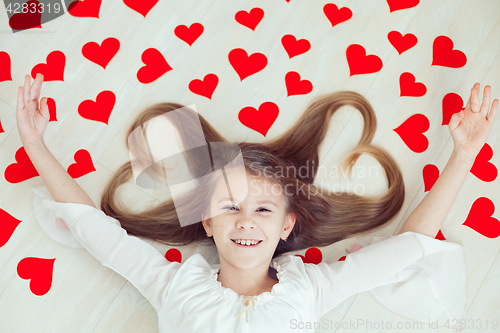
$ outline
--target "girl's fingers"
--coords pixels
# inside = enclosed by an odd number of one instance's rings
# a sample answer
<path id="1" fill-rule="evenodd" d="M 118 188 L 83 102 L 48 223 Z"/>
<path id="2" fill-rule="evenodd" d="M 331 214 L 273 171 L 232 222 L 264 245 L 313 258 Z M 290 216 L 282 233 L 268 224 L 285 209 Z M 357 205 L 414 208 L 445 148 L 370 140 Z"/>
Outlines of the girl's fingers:
<path id="1" fill-rule="evenodd" d="M 479 86 L 477 90 L 476 89 L 476 85 L 475 83 L 473 87 L 471 90 L 471 98 L 470 96 L 471 104 L 471 110 L 474 112 L 478 112 L 480 111 L 479 96 L 478 98 Z"/>
<path id="2" fill-rule="evenodd" d="M 486 87 L 485 85 L 483 96 L 483 102 L 481 108 L 481 112 L 485 117 L 487 116 L 490 104 L 490 99 L 491 87 L 487 85 Z"/>
<path id="3" fill-rule="evenodd" d="M 488 115 L 487 114 L 487 119 L 491 125 L 492 124 L 493 124 L 498 107 L 499 103 L 499 99 L 498 101 L 497 99 L 493 101 L 492 107 Z"/>
<path id="4" fill-rule="evenodd" d="M 38 101 L 40 94 L 41 86 L 43 82 L 43 77 L 41 73 L 37 73 L 36 77 L 33 84 L 31 88 L 30 95 L 30 100 L 34 100 Z"/>
<path id="5" fill-rule="evenodd" d="M 30 79 L 29 75 L 27 75 L 25 76 L 24 93 L 24 103 L 25 105 L 29 103 L 30 84 Z"/>
<path id="6" fill-rule="evenodd" d="M 18 90 L 17 108 L 18 112 L 22 110 L 23 110 L 24 106 L 23 91 L 21 87 L 19 85 Z"/>

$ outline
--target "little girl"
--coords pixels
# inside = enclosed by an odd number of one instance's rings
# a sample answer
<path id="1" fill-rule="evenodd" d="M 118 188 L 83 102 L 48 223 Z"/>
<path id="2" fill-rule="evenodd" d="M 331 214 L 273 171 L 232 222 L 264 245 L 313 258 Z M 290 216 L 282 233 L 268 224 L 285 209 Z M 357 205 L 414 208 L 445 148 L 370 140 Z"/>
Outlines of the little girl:
<path id="1" fill-rule="evenodd" d="M 490 87 L 485 86 L 483 104 L 479 104 L 479 85 L 474 85 L 466 108 L 451 117 L 449 128 L 456 146 L 450 160 L 431 190 L 410 216 L 396 236 L 359 238 L 343 261 L 315 264 L 303 263 L 302 259 L 287 252 L 323 246 L 385 226 L 400 211 L 404 198 L 404 186 L 398 165 L 387 151 L 370 144 L 376 129 L 375 113 L 366 99 L 357 93 L 346 91 L 332 93 L 312 103 L 292 128 L 277 138 L 264 143 L 229 143 L 201 116 L 191 109 L 175 103 L 160 103 L 145 110 L 129 130 L 127 146 L 135 158 L 122 166 L 108 183 L 98 210 L 86 193 L 65 171 L 44 144 L 43 135 L 50 117 L 45 97 L 38 103 L 43 76 L 38 74 L 32 86 L 28 74 L 19 90 L 16 116 L 20 137 L 26 151 L 51 194 L 42 200 L 45 208 L 64 220 L 75 239 L 99 261 L 130 281 L 158 312 L 159 332 L 313 332 L 318 328 L 336 329 L 330 321 L 319 321 L 320 317 L 333 309 L 339 310 L 355 294 L 367 290 L 382 305 L 400 315 L 426 324 L 438 322 L 439 326 L 460 324 L 465 311 L 465 269 L 462 245 L 435 238 L 478 153 L 489 136 L 499 102 L 494 100 L 489 115 Z M 375 197 L 365 197 L 350 193 L 335 193 L 319 189 L 311 193 L 318 163 L 318 148 L 324 139 L 332 114 L 344 105 L 351 105 L 362 113 L 365 125 L 359 144 L 342 163 L 350 171 L 360 154 L 367 153 L 376 158 L 385 170 L 388 181 L 388 193 Z M 175 114 L 170 120 L 175 127 L 183 146 L 175 156 L 184 158 L 192 178 L 166 176 L 173 197 L 154 208 L 138 214 L 123 210 L 114 203 L 114 191 L 134 175 L 136 182 L 152 175 L 152 179 L 166 173 L 163 162 L 153 158 L 149 145 L 141 145 L 138 138 L 147 139 L 147 123 L 159 116 Z M 216 246 L 221 264 L 211 265 L 197 252 L 182 263 L 167 261 L 163 255 L 138 237 L 152 239 L 170 245 L 180 246 L 207 239 Z M 192 185 L 180 195 L 176 190 L 186 182 Z M 201 132 L 204 145 L 198 144 Z"/>

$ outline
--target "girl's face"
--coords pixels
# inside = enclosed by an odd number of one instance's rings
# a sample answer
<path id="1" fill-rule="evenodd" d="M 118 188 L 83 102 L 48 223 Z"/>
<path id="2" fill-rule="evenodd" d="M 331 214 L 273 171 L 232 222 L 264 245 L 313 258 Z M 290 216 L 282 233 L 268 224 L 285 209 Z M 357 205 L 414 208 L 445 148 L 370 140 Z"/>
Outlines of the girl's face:
<path id="1" fill-rule="evenodd" d="M 295 219 L 292 213 L 285 216 L 285 191 L 278 186 L 271 183 L 264 177 L 257 178 L 238 171 L 225 168 L 229 186 L 227 186 L 224 177 L 220 177 L 216 183 L 215 190 L 210 203 L 210 216 L 204 216 L 203 224 L 208 235 L 213 235 L 214 241 L 217 247 L 220 261 L 226 261 L 233 265 L 242 269 L 250 269 L 270 261 L 279 242 L 280 238 L 286 238 L 294 227 Z M 260 243 L 255 246 L 244 246 L 237 244 L 235 240 L 254 240 Z M 233 196 L 233 203 L 229 197 L 229 190 Z M 245 186 L 249 190 L 245 197 Z"/>

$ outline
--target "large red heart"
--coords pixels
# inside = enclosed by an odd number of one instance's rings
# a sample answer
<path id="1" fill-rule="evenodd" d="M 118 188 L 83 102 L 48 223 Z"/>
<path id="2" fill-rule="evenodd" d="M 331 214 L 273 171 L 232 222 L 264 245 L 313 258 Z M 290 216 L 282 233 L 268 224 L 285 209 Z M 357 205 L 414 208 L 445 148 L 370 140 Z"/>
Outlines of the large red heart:
<path id="1" fill-rule="evenodd" d="M 311 46 L 309 41 L 305 39 L 296 40 L 296 39 L 293 35 L 289 34 L 282 36 L 281 42 L 290 59 L 297 55 L 303 54 L 309 50 Z"/>
<path id="2" fill-rule="evenodd" d="M 298 95 L 302 95 L 310 93 L 312 91 L 313 87 L 311 82 L 307 80 L 300 80 L 300 74 L 296 72 L 292 71 L 286 74 L 285 79 L 286 86 L 287 90 L 287 96 Z"/>
<path id="3" fill-rule="evenodd" d="M 350 71 L 350 76 L 360 74 L 365 74 L 378 72 L 382 68 L 383 64 L 381 59 L 375 55 L 368 55 L 367 57 L 364 47 L 358 44 L 353 44 L 348 47 L 346 51 L 346 55 Z"/>
<path id="4" fill-rule="evenodd" d="M 247 77 L 256 73 L 260 71 L 266 67 L 268 61 L 265 55 L 261 53 L 253 53 L 252 55 L 248 56 L 246 51 L 240 48 L 230 50 L 228 57 L 230 63 L 239 76 L 241 81 Z"/>
<path id="5" fill-rule="evenodd" d="M 45 295 L 50 289 L 52 283 L 53 273 L 53 268 L 55 259 L 47 259 L 31 257 L 28 257 L 23 259 L 18 263 L 17 268 L 17 272 L 19 277 L 27 280 L 31 280 L 29 285 L 32 293 L 38 296 Z"/>
<path id="6" fill-rule="evenodd" d="M 453 50 L 453 41 L 449 37 L 445 36 L 437 36 L 433 43 L 433 60 L 431 65 L 436 65 L 449 67 L 454 68 L 458 68 L 462 67 L 466 64 L 467 60 L 466 55 L 462 51 L 458 50 Z"/>
<path id="7" fill-rule="evenodd" d="M 317 248 L 313 247 L 313 248 L 308 249 L 305 254 L 305 257 L 301 255 L 297 254 L 295 255 L 301 258 L 304 263 L 319 264 L 322 260 L 322 251 Z"/>
<path id="8" fill-rule="evenodd" d="M 401 74 L 399 81 L 400 83 L 400 96 L 406 96 L 419 97 L 425 95 L 427 90 L 425 85 L 419 82 L 419 83 L 415 82 L 415 79 L 414 75 L 408 72 L 406 72 Z"/>
<path id="9" fill-rule="evenodd" d="M 8 80 L 12 81 L 11 72 L 11 61 L 10 57 L 8 53 L 4 51 L 0 52 L 0 82 L 3 81 L 8 81 Z"/>
<path id="10" fill-rule="evenodd" d="M 254 31 L 256 27 L 262 19 L 264 15 L 264 11 L 260 8 L 256 7 L 256 8 L 251 9 L 249 13 L 243 10 L 239 11 L 235 14 L 235 20 L 242 25 L 245 26 Z"/>
<path id="11" fill-rule="evenodd" d="M 486 142 L 478 154 L 475 158 L 473 165 L 469 171 L 481 180 L 486 182 L 490 182 L 495 180 L 497 176 L 498 172 L 496 166 L 489 161 L 493 156 L 493 151 L 490 145 L 489 146 Z"/>
<path id="12" fill-rule="evenodd" d="M 436 165 L 431 164 L 427 164 L 423 169 L 422 174 L 423 172 L 424 188 L 424 192 L 426 192 L 430 190 L 437 180 L 439 176 L 439 170 Z"/>
<path id="13" fill-rule="evenodd" d="M 104 40 L 101 44 L 101 46 L 95 42 L 89 42 L 85 44 L 82 48 L 82 55 L 89 60 L 99 65 L 105 69 L 107 65 L 110 61 L 115 55 L 118 51 L 120 47 L 120 43 L 118 39 L 111 37 Z"/>
<path id="14" fill-rule="evenodd" d="M 242 124 L 260 133 L 265 136 L 272 125 L 276 119 L 279 113 L 279 108 L 275 103 L 271 102 L 265 102 L 260 105 L 258 111 L 252 107 L 246 107 L 240 110 L 238 114 L 238 118 Z"/>
<path id="15" fill-rule="evenodd" d="M 4 210 L 0 208 L 0 247 L 4 246 L 9 240 L 17 227 L 21 222 L 22 221 L 15 218 Z"/>
<path id="16" fill-rule="evenodd" d="M 467 217 L 463 225 L 467 226 L 486 237 L 491 238 L 497 238 L 500 234 L 500 222 L 496 218 L 492 217 L 495 210 L 495 206 L 491 200 L 485 197 L 480 197 L 474 201 Z"/>
<path id="17" fill-rule="evenodd" d="M 182 257 L 182 256 L 181 252 L 177 249 L 171 248 L 173 249 L 170 249 L 166 252 L 165 257 L 169 262 L 177 262 L 181 263 Z"/>
<path id="18" fill-rule="evenodd" d="M 428 118 L 422 114 L 415 114 L 410 117 L 397 128 L 393 129 L 401 138 L 410 149 L 415 152 L 420 153 L 426 150 L 429 144 L 428 140 L 423 133 L 429 129 L 430 125 Z"/>
<path id="19" fill-rule="evenodd" d="M 185 42 L 191 46 L 203 32 L 204 30 L 204 26 L 199 23 L 193 23 L 189 28 L 185 25 L 181 25 L 177 26 L 174 30 L 174 33 L 177 37 Z"/>
<path id="20" fill-rule="evenodd" d="M 79 1 L 73 1 L 68 7 L 68 13 L 73 16 L 78 17 L 92 17 L 99 18 L 99 13 L 101 4 L 101 0 L 81 0 Z"/>
<path id="21" fill-rule="evenodd" d="M 464 109 L 463 105 L 463 101 L 461 97 L 457 94 L 453 93 L 449 93 L 444 96 L 444 97 L 442 101 L 442 112 L 443 118 L 441 126 L 442 125 L 448 125 L 451 118 L 454 113 L 457 113 Z"/>
<path id="22" fill-rule="evenodd" d="M 25 150 L 24 145 L 16 151 L 15 156 L 16 163 L 9 164 L 4 172 L 4 176 L 7 181 L 11 183 L 18 183 L 25 180 L 35 177 L 39 175 L 31 160 L 29 158 Z"/>
<path id="23" fill-rule="evenodd" d="M 388 39 L 389 41 L 397 51 L 400 55 L 407 50 L 411 48 L 416 45 L 417 41 L 417 37 L 413 34 L 409 33 L 403 36 L 400 32 L 396 31 L 392 31 L 388 33 Z"/>
<path id="24" fill-rule="evenodd" d="M 190 82 L 188 86 L 189 90 L 194 93 L 211 99 L 213 93 L 218 84 L 219 80 L 216 74 L 211 73 L 204 76 L 204 80 L 195 79 Z"/>
<path id="25" fill-rule="evenodd" d="M 86 100 L 80 103 L 78 107 L 78 112 L 82 117 L 86 119 L 98 121 L 107 124 L 116 100 L 115 94 L 111 91 L 107 90 L 98 94 L 96 98 L 96 102 L 90 100 Z"/>
<path id="26" fill-rule="evenodd" d="M 31 71 L 31 75 L 34 80 L 38 72 L 44 75 L 44 82 L 49 81 L 53 81 L 57 80 L 64 81 L 65 57 L 64 53 L 56 50 L 51 52 L 46 58 L 46 64 L 43 63 L 35 65 Z"/>
<path id="27" fill-rule="evenodd" d="M 11 28 L 15 30 L 23 30 L 33 28 L 41 28 L 41 18 L 43 11 L 41 10 L 33 10 L 33 8 L 38 9 L 42 8 L 43 4 L 36 0 L 31 0 L 26 2 L 26 13 L 22 12 L 22 7 L 20 13 L 16 13 L 10 18 L 8 23 Z"/>
<path id="28" fill-rule="evenodd" d="M 419 4 L 419 0 L 387 0 L 388 6 L 389 4 L 390 12 L 392 12 L 398 10 L 410 8 L 414 7 Z"/>
<path id="29" fill-rule="evenodd" d="M 164 74 L 172 69 L 163 56 L 157 49 L 153 48 L 147 48 L 142 54 L 141 59 L 145 65 L 138 70 L 137 75 L 139 82 L 144 83 L 149 83 L 154 81 Z"/>
<path id="30" fill-rule="evenodd" d="M 91 172 L 96 171 L 96 170 L 93 164 L 92 159 L 88 151 L 84 149 L 80 149 L 74 154 L 74 158 L 75 162 L 68 167 L 67 172 L 72 178 L 78 178 Z"/>
<path id="31" fill-rule="evenodd" d="M 330 22 L 332 26 L 332 27 L 349 19 L 352 17 L 352 11 L 347 7 L 343 7 L 339 9 L 336 4 L 331 3 L 328 3 L 323 7 L 323 11 L 325 15 Z"/>

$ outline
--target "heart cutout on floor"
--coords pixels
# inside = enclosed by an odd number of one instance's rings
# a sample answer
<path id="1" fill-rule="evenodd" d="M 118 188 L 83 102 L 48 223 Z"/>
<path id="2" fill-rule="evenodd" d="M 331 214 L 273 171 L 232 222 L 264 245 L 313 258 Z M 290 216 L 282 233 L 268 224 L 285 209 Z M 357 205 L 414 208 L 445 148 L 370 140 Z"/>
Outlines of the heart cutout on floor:
<path id="1" fill-rule="evenodd" d="M 449 37 L 445 36 L 437 36 L 433 43 L 433 56 L 432 65 L 445 66 L 445 67 L 458 68 L 463 67 L 467 62 L 467 57 L 462 51 L 458 50 L 453 50 L 453 41 Z"/>
<path id="2" fill-rule="evenodd" d="M 137 75 L 138 81 L 145 84 L 153 82 L 164 74 L 172 69 L 163 56 L 157 49 L 153 48 L 149 48 L 144 51 L 141 56 L 141 59 L 145 65 L 138 70 Z"/>
<path id="3" fill-rule="evenodd" d="M 166 252 L 165 257 L 169 262 L 176 262 L 181 263 L 182 257 L 182 256 L 181 252 L 177 249 L 171 248 L 173 249 L 170 249 Z"/>
<path id="4" fill-rule="evenodd" d="M 99 65 L 105 69 L 107 65 L 116 54 L 120 47 L 120 43 L 118 39 L 110 37 L 104 40 L 101 44 L 101 46 L 95 42 L 89 42 L 85 44 L 82 48 L 82 55 L 89 60 Z"/>
<path id="5" fill-rule="evenodd" d="M 199 23 L 193 23 L 189 28 L 185 25 L 179 25 L 174 29 L 174 33 L 177 37 L 185 42 L 189 45 L 192 46 L 192 45 L 204 31 L 204 26 Z"/>
<path id="6" fill-rule="evenodd" d="M 475 158 L 473 165 L 469 171 L 481 180 L 486 182 L 490 182 L 495 180 L 497 176 L 498 172 L 496 166 L 489 161 L 493 156 L 493 151 L 491 147 L 488 143 L 485 143 Z"/>
<path id="7" fill-rule="evenodd" d="M 113 108 L 116 101 L 116 98 L 113 92 L 108 90 L 105 90 L 98 94 L 95 102 L 91 100 L 86 100 L 80 103 L 78 107 L 78 112 L 83 118 L 96 121 L 102 122 L 107 124 Z"/>
<path id="8" fill-rule="evenodd" d="M 404 72 L 406 73 L 402 73 L 399 79 L 400 87 L 400 97 L 405 96 L 416 97 L 420 97 L 426 94 L 427 90 L 425 85 L 419 82 L 415 82 L 415 78 L 414 75 L 408 72 Z"/>
<path id="9" fill-rule="evenodd" d="M 240 78 L 240 81 L 243 81 L 243 79 L 260 71 L 266 67 L 268 61 L 265 55 L 261 53 L 254 53 L 248 56 L 246 51 L 240 48 L 238 48 L 230 51 L 228 55 L 229 62 Z"/>
<path id="10" fill-rule="evenodd" d="M 71 15 L 77 17 L 90 17 L 99 18 L 99 14 L 101 5 L 101 0 L 81 0 L 79 1 L 73 1 L 68 7 L 67 12 Z"/>
<path id="11" fill-rule="evenodd" d="M 158 1 L 159 0 L 123 0 L 124 4 L 130 8 L 144 16 L 144 19 L 151 9 L 155 6 Z"/>
<path id="12" fill-rule="evenodd" d="M 327 3 L 329 4 L 324 5 L 323 10 L 324 13 L 327 18 L 333 27 L 338 24 L 346 21 L 352 17 L 352 11 L 347 7 L 343 7 L 339 9 L 336 4 L 331 3 Z"/>
<path id="13" fill-rule="evenodd" d="M 465 221 L 462 225 L 467 226 L 484 236 L 490 238 L 497 238 L 500 234 L 500 223 L 497 218 L 492 217 L 495 210 L 494 203 L 489 199 L 485 197 L 481 197 L 476 199 L 472 205 L 468 215 Z"/>
<path id="14" fill-rule="evenodd" d="M 358 44 L 353 44 L 348 47 L 346 51 L 346 55 L 350 71 L 350 76 L 362 74 L 366 74 L 373 73 L 377 72 L 381 70 L 383 66 L 382 60 L 378 56 L 374 55 L 367 55 L 364 47 Z"/>
<path id="15" fill-rule="evenodd" d="M 12 81 L 11 72 L 11 60 L 9 55 L 7 52 L 1 51 L 0 54 L 0 82 L 5 81 Z"/>
<path id="16" fill-rule="evenodd" d="M 41 23 L 41 17 L 43 13 L 43 10 L 32 10 L 35 8 L 42 8 L 43 4 L 36 0 L 32 0 L 25 2 L 27 11 L 22 13 L 22 8 L 13 9 L 15 14 L 10 17 L 8 23 L 11 29 L 18 30 L 24 30 L 34 28 L 42 28 Z M 16 3 L 22 6 L 23 2 L 5 2 L 6 7 L 8 3 L 12 4 Z M 21 10 L 21 12 L 17 12 L 17 10 Z"/>
<path id="17" fill-rule="evenodd" d="M 408 33 L 407 34 L 403 36 L 400 32 L 396 31 L 392 31 L 388 33 L 388 39 L 391 44 L 397 51 L 400 55 L 407 50 L 411 48 L 417 44 L 417 38 L 414 34 Z"/>
<path id="18" fill-rule="evenodd" d="M 424 188 L 424 192 L 426 192 L 430 190 L 435 183 L 439 177 L 439 171 L 438 167 L 432 164 L 427 164 L 423 169 L 422 174 L 423 172 Z"/>
<path id="19" fill-rule="evenodd" d="M 317 248 L 313 247 L 308 249 L 305 254 L 305 257 L 301 255 L 297 254 L 295 255 L 301 258 L 304 263 L 319 264 L 322 260 L 322 251 Z"/>
<path id="20" fill-rule="evenodd" d="M 419 4 L 419 0 L 387 0 L 390 10 L 391 14 L 394 11 L 411 8 L 416 6 Z"/>
<path id="21" fill-rule="evenodd" d="M 313 86 L 311 82 L 307 80 L 300 80 L 300 74 L 296 72 L 292 71 L 285 74 L 285 81 L 287 92 L 287 96 L 299 95 L 303 95 L 307 94 L 311 92 L 313 88 Z"/>
<path id="22" fill-rule="evenodd" d="M 64 81 L 65 57 L 64 53 L 56 50 L 51 52 L 46 58 L 46 64 L 43 63 L 35 65 L 31 71 L 31 75 L 34 80 L 38 72 L 44 75 L 44 82 L 50 81 L 54 81 L 58 80 L 60 81 Z"/>
<path id="23" fill-rule="evenodd" d="M 289 34 L 282 36 L 281 42 L 290 59 L 294 57 L 295 56 L 302 54 L 310 50 L 311 45 L 309 41 L 307 39 L 303 39 L 297 40 L 293 35 Z"/>
<path id="24" fill-rule="evenodd" d="M 17 273 L 20 278 L 27 280 L 31 280 L 29 286 L 32 293 L 38 296 L 44 295 L 50 290 L 52 282 L 53 276 L 53 268 L 55 259 L 47 259 L 32 257 L 28 257 L 23 259 L 18 263 L 17 268 Z"/>
<path id="25" fill-rule="evenodd" d="M 91 172 L 96 171 L 96 170 L 93 164 L 92 159 L 89 152 L 84 149 L 80 149 L 74 154 L 74 158 L 75 162 L 68 167 L 67 172 L 72 178 L 78 178 Z"/>
<path id="26" fill-rule="evenodd" d="M 188 86 L 189 90 L 194 93 L 211 99 L 213 93 L 218 84 L 219 80 L 216 74 L 211 73 L 204 76 L 204 80 L 195 79 L 190 82 Z"/>
<path id="27" fill-rule="evenodd" d="M 401 138 L 408 148 L 415 152 L 420 153 L 426 150 L 428 146 L 429 142 L 427 138 L 423 133 L 429 129 L 430 125 L 428 118 L 422 114 L 415 114 L 411 116 L 397 128 L 393 129 Z"/>
<path id="28" fill-rule="evenodd" d="M 16 151 L 15 156 L 16 163 L 9 164 L 4 172 L 4 176 L 6 180 L 10 183 L 18 183 L 23 181 L 35 177 L 39 175 L 37 171 L 26 152 L 24 146 L 22 146 Z"/>
<path id="29" fill-rule="evenodd" d="M 9 240 L 16 229 L 17 227 L 22 221 L 15 218 L 6 211 L 2 209 L 0 209 L 0 247 L 4 246 Z"/>
<path id="30" fill-rule="evenodd" d="M 453 93 L 449 93 L 444 96 L 444 97 L 442 101 L 442 114 L 443 118 L 441 126 L 442 125 L 448 125 L 451 118 L 454 113 L 457 113 L 466 108 L 464 107 L 463 106 L 463 101 L 460 95 Z"/>
<path id="31" fill-rule="evenodd" d="M 271 102 L 265 102 L 260 105 L 258 111 L 252 107 L 246 107 L 240 110 L 238 114 L 238 118 L 241 123 L 246 126 L 260 133 L 265 136 L 272 125 L 278 116 L 279 112 L 279 108 L 275 103 Z"/>
<path id="32" fill-rule="evenodd" d="M 235 20 L 240 24 L 254 31 L 256 27 L 260 22 L 262 19 L 264 15 L 264 11 L 260 8 L 256 7 L 256 8 L 251 9 L 249 13 L 243 10 L 239 11 L 235 14 Z"/>

